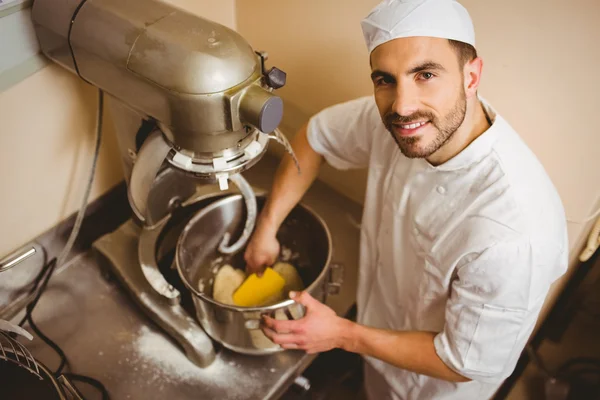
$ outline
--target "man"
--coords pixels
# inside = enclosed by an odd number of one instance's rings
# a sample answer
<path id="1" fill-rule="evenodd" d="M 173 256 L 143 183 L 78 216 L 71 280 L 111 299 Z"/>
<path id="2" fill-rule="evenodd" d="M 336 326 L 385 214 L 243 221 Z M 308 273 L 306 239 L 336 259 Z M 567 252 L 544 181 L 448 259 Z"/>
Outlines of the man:
<path id="1" fill-rule="evenodd" d="M 289 158 L 284 159 L 245 256 L 249 271 L 258 271 L 274 262 L 279 252 L 276 230 L 316 177 L 323 159 L 338 169 L 369 167 L 369 176 L 362 223 L 358 296 L 358 324 L 338 317 L 331 309 L 302 292 L 290 296 L 307 307 L 306 317 L 296 321 L 276 321 L 266 317 L 264 331 L 269 338 L 285 348 L 319 352 L 337 348 L 361 354 L 366 358 L 365 373 L 366 391 L 370 400 L 397 399 L 483 399 L 491 397 L 505 378 L 510 375 L 532 331 L 551 284 L 566 271 L 568 250 L 565 219 L 561 201 L 542 166 L 509 124 L 477 95 L 482 72 L 482 60 L 476 55 L 473 25 L 467 11 L 454 0 L 385 0 L 361 22 L 370 57 L 374 95 L 330 107 L 313 116 L 292 142 L 303 171 L 299 176 Z"/>

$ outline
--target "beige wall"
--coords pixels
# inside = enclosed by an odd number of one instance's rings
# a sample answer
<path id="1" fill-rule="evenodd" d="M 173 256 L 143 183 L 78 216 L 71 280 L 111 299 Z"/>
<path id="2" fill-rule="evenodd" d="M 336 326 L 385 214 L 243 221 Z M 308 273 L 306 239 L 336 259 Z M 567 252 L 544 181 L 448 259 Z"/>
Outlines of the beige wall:
<path id="1" fill-rule="evenodd" d="M 6 254 L 50 228 L 78 209 L 82 198 L 94 148 L 94 133 L 96 106 L 96 90 L 56 65 L 50 65 L 0 94 L 0 147 L 2 151 L 0 159 L 0 219 L 2 228 L 0 232 L 0 256 Z M 107 114 L 100 158 L 92 194 L 93 199 L 104 193 L 122 180 L 122 171 L 113 127 Z M 234 0 L 169 0 L 174 4 L 231 27 L 235 27 Z"/>
<path id="2" fill-rule="evenodd" d="M 594 71 L 600 63 L 600 47 L 596 44 L 600 33 L 600 3 L 596 0 L 572 0 L 567 2 L 556 0 L 509 0 L 498 2 L 475 0 L 463 0 L 475 23 L 479 51 L 485 62 L 483 81 L 480 93 L 493 104 L 520 133 L 544 164 L 560 193 L 569 217 L 580 220 L 599 204 L 600 186 L 600 129 L 595 121 L 600 98 L 600 77 Z M 362 37 L 359 22 L 379 0 L 237 0 L 237 30 L 248 39 L 253 46 L 270 52 L 270 63 L 288 72 L 288 85 L 281 91 L 286 107 L 283 129 L 291 135 L 310 115 L 331 104 L 372 93 L 367 53 Z M 364 191 L 364 172 L 339 173 L 328 169 L 322 178 L 354 199 L 362 199 Z M 569 224 L 571 246 L 578 249 L 588 229 L 578 224 Z"/>
<path id="3" fill-rule="evenodd" d="M 329 105 L 372 93 L 368 57 L 358 22 L 379 0 L 237 0 L 237 22 L 238 30 L 254 48 L 267 51 L 269 55 L 269 66 L 276 66 L 288 73 L 286 86 L 278 91 L 285 100 L 285 110 L 281 130 L 290 137 L 313 114 Z M 338 172 L 326 166 L 320 176 L 324 181 L 356 201 L 363 202 L 366 171 Z M 280 146 L 270 145 L 270 151 L 280 154 Z"/>
<path id="4" fill-rule="evenodd" d="M 600 62 L 600 47 L 597 43 L 600 33 L 600 2 L 595 0 L 547 1 L 542 0 L 490 2 L 466 0 L 462 3 L 472 12 L 478 36 L 478 47 L 486 66 L 481 92 L 518 131 L 540 159 L 558 189 L 569 219 L 581 220 L 600 206 L 600 126 L 594 122 L 600 100 L 600 75 L 591 72 Z M 588 230 L 584 225 L 569 223 L 569 234 L 572 249 L 579 249 L 579 242 Z"/>
<path id="5" fill-rule="evenodd" d="M 83 194 L 93 155 L 96 98 L 94 89 L 82 83 L 66 71 L 55 65 L 50 65 L 19 84 L 0 94 L 0 146 L 2 153 L 0 161 L 2 196 L 0 200 L 0 219 L 2 223 L 0 254 L 4 254 L 33 238 L 69 215 L 79 207 Z M 117 183 L 122 178 L 122 174 L 113 129 L 107 117 L 101 152 L 92 198 L 96 197 Z"/>

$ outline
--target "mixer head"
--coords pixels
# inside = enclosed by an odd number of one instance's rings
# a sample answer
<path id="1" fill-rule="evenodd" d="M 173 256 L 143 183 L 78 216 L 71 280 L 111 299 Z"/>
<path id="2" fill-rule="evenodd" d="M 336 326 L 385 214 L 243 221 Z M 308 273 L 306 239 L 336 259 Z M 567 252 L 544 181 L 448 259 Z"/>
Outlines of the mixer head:
<path id="1" fill-rule="evenodd" d="M 277 68 L 265 69 L 266 54 L 257 52 L 236 32 L 224 26 L 179 9 L 163 0 L 71 0 L 59 2 L 52 0 L 36 0 L 32 13 L 37 35 L 45 55 L 126 105 L 146 119 L 155 123 L 170 149 L 167 160 L 172 166 L 201 178 L 213 179 L 224 173 L 229 174 L 241 172 L 260 159 L 268 141 L 267 134 L 277 129 L 283 114 L 283 100 L 271 93 L 285 84 L 286 74 Z"/>
<path id="2" fill-rule="evenodd" d="M 145 217 L 145 203 L 153 181 L 162 166 L 166 163 L 179 170 L 208 182 L 219 182 L 222 189 L 228 187 L 228 178 L 254 165 L 264 154 L 270 139 L 285 140 L 276 130 L 283 116 L 283 101 L 272 92 L 285 84 L 286 74 L 278 68 L 265 68 L 266 54 L 257 52 L 236 32 L 222 25 L 182 10 L 163 0 L 35 0 L 32 13 L 35 28 L 43 53 L 51 59 L 107 93 L 110 100 L 120 102 L 152 129 L 118 130 L 118 136 L 132 136 L 133 149 L 122 144 L 124 139 L 119 137 L 119 146 L 123 154 L 133 154 L 133 169 L 126 172 L 131 204 L 136 215 L 143 221 Z"/>

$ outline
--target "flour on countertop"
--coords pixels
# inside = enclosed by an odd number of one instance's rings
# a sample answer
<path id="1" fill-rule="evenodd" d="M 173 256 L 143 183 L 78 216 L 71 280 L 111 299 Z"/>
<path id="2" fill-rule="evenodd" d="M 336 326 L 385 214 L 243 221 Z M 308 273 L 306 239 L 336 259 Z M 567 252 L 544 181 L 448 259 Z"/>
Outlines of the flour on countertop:
<path id="1" fill-rule="evenodd" d="M 246 394 L 256 392 L 264 383 L 260 381 L 264 373 L 260 369 L 252 370 L 248 373 L 241 373 L 239 366 L 235 361 L 227 361 L 218 356 L 210 366 L 204 369 L 196 366 L 189 360 L 181 349 L 160 333 L 158 333 L 143 325 L 134 341 L 133 346 L 137 358 L 130 363 L 131 368 L 138 368 L 141 380 L 148 380 L 148 383 L 180 384 L 185 383 L 195 384 L 204 382 L 208 385 L 227 388 L 227 399 L 244 399 Z"/>

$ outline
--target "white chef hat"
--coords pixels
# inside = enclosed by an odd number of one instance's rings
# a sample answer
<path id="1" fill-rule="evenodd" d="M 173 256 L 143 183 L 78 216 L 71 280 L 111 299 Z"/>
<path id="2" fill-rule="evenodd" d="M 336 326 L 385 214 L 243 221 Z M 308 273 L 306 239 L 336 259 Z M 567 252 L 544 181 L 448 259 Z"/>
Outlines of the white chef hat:
<path id="1" fill-rule="evenodd" d="M 384 0 L 372 10 L 366 18 L 361 21 L 363 34 L 370 54 L 379 45 L 397 38 L 421 36 L 445 38 L 470 44 L 475 47 L 475 36 L 473 24 L 468 12 L 461 4 L 454 0 Z"/>

